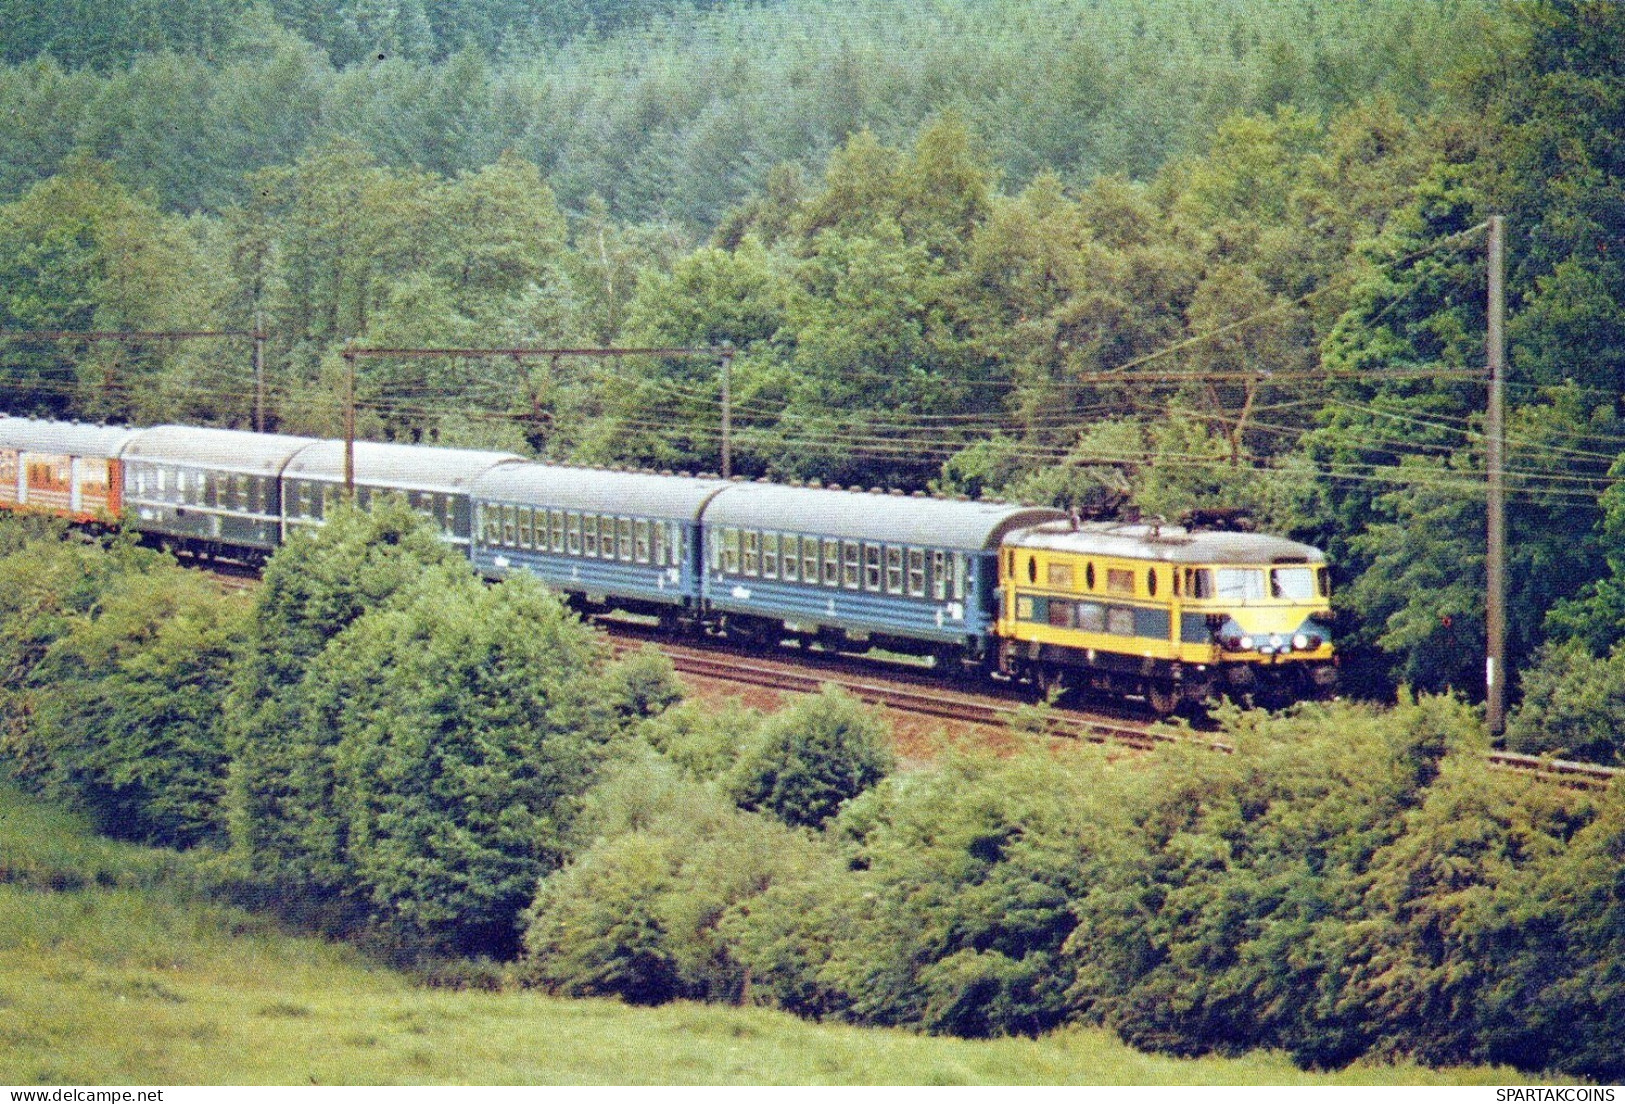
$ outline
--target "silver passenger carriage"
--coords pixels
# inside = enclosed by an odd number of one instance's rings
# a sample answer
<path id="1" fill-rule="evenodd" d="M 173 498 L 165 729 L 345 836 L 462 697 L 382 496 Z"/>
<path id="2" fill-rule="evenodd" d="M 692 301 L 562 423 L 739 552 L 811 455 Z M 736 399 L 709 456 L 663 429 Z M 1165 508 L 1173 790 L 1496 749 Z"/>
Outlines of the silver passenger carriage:
<path id="1" fill-rule="evenodd" d="M 280 483 L 284 469 L 296 454 L 314 443 L 311 438 L 181 426 L 161 426 L 138 432 L 123 449 L 126 509 L 134 516 L 137 529 L 156 535 L 164 542 L 202 553 L 262 557 L 282 542 Z"/>
<path id="2" fill-rule="evenodd" d="M 527 463 L 490 468 L 477 479 L 474 492 L 476 517 L 472 561 L 489 578 L 524 569 L 590 605 L 679 618 L 699 613 L 701 518 L 706 503 L 730 484 L 720 480 Z"/>
<path id="3" fill-rule="evenodd" d="M 905 653 L 953 656 L 979 662 L 988 656 L 997 610 L 997 555 L 1001 538 L 1008 532 L 1063 517 L 1058 510 L 999 504 L 755 483 L 733 485 L 717 496 L 705 512 L 706 550 L 704 601 L 732 634 L 774 640 L 789 636 L 828 645 L 867 644 Z"/>
<path id="4" fill-rule="evenodd" d="M 354 443 L 354 477 L 356 505 L 365 510 L 376 499 L 391 494 L 402 495 L 412 508 L 433 519 L 445 539 L 466 553 L 472 529 L 471 491 L 477 477 L 495 466 L 522 461 L 516 454 L 358 441 Z M 282 512 L 289 528 L 320 526 L 331 508 L 344 499 L 346 491 L 345 442 L 324 439 L 299 452 L 288 465 L 283 480 Z"/>

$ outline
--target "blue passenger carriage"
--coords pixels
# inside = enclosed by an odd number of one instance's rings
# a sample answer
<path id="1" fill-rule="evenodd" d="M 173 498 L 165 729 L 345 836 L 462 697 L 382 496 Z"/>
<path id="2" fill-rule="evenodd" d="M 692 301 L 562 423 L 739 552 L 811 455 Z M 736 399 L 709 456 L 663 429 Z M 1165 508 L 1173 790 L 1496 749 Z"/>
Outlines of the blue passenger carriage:
<path id="1" fill-rule="evenodd" d="M 768 643 L 789 637 L 834 647 L 867 645 L 899 652 L 978 662 L 988 658 L 997 612 L 997 549 L 1005 533 L 1063 516 L 1058 511 L 1000 504 L 759 484 L 732 484 L 712 501 L 705 511 L 706 555 L 704 602 L 729 634 Z"/>
<path id="2" fill-rule="evenodd" d="M 479 477 L 474 490 L 475 530 L 472 558 L 477 569 L 490 578 L 525 569 L 590 608 L 627 610 L 677 620 L 693 619 L 699 614 L 701 517 L 707 503 L 730 484 L 720 480 L 520 463 L 492 468 Z"/>
<path id="3" fill-rule="evenodd" d="M 471 494 L 476 478 L 493 467 L 522 461 L 516 454 L 360 441 L 354 443 L 353 466 L 356 505 L 364 510 L 382 496 L 402 495 L 411 507 L 434 521 L 445 540 L 466 555 L 471 541 L 473 511 Z M 282 513 L 289 529 L 318 527 L 346 493 L 345 442 L 324 439 L 299 452 L 288 464 L 283 481 Z"/>

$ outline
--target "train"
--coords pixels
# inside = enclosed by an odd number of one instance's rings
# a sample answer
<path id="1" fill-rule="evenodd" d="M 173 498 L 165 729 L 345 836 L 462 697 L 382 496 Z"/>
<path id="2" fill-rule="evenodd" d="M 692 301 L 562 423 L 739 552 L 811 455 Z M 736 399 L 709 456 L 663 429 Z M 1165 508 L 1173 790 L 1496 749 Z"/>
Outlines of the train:
<path id="1" fill-rule="evenodd" d="M 1078 689 L 1143 700 L 1162 715 L 1222 694 L 1274 705 L 1326 694 L 1337 680 L 1328 566 L 1321 550 L 1279 536 L 1155 521 L 1086 521 L 1057 509 L 870 490 L 558 465 L 503 452 L 319 438 L 173 425 L 136 429 L 0 416 L 0 509 L 134 528 L 144 540 L 201 559 L 260 563 L 296 533 L 317 526 L 352 489 L 361 508 L 385 495 L 402 497 L 488 580 L 531 572 L 589 616 L 614 612 L 651 617 L 670 631 L 710 635 L 753 649 L 791 647 L 918 656 L 959 677 L 1018 680 L 1052 696 Z"/>

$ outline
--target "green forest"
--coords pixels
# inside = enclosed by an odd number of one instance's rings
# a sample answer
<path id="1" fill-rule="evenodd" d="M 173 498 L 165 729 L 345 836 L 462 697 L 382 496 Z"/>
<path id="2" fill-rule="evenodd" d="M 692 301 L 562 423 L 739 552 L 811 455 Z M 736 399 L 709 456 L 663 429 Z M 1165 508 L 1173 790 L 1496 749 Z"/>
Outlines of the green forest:
<path id="1" fill-rule="evenodd" d="M 92 0 L 0 7 L 0 412 L 136 424 L 255 425 L 254 332 L 264 335 L 267 430 L 338 435 L 348 348 L 705 349 L 704 355 L 370 357 L 357 361 L 360 433 L 376 439 L 511 449 L 552 461 L 718 471 L 726 352 L 734 471 L 750 476 L 1175 516 L 1192 507 L 1235 509 L 1330 554 L 1347 700 L 1275 714 L 1216 710 L 1233 757 L 1181 748 L 1130 763 L 1095 752 L 947 753 L 931 770 L 897 769 L 882 720 L 834 692 L 770 716 L 689 704 L 657 656 L 611 662 L 603 642 L 533 580 L 485 586 L 403 506 L 341 517 L 276 554 L 252 596 L 231 596 L 134 543 L 11 524 L 0 530 L 0 774 L 122 838 L 185 852 L 203 894 L 339 938 L 444 985 L 532 988 L 555 995 L 764 1004 L 816 1019 L 982 1038 L 1103 1024 L 1138 1047 L 1184 1055 L 1276 1048 L 1308 1068 L 1398 1057 L 1620 1078 L 1623 790 L 1576 798 L 1483 771 L 1486 219 L 1507 220 L 1510 660 L 1518 681 L 1507 747 L 1619 764 L 1625 741 L 1625 7 L 1600 0 L 782 0 L 778 2 Z"/>
<path id="2" fill-rule="evenodd" d="M 337 433 L 345 344 L 390 348 L 730 347 L 735 470 L 751 475 L 1177 514 L 1194 505 L 1247 509 L 1264 526 L 1326 547 L 1337 568 L 1348 688 L 1383 697 L 1399 686 L 1481 693 L 1485 218 L 1500 213 L 1509 227 L 1511 662 L 1542 702 L 1579 664 L 1614 688 L 1587 715 L 1625 711 L 1614 648 L 1625 631 L 1624 506 L 1611 473 L 1625 443 L 1625 193 L 1622 189 L 1625 21 L 1614 3 L 1210 0 L 672 4 L 277 3 L 95 4 L 6 5 L 0 15 L 0 330 L 221 333 L 186 339 L 4 341 L 0 403 L 6 411 L 95 420 L 253 425 L 251 330 L 266 334 L 267 428 Z M 377 438 L 505 447 L 573 462 L 717 471 L 722 399 L 717 358 L 457 358 L 361 361 L 361 432 Z M 1570 716 L 1555 741 L 1530 729 L 1513 735 L 1522 749 L 1566 752 L 1610 739 Z"/>

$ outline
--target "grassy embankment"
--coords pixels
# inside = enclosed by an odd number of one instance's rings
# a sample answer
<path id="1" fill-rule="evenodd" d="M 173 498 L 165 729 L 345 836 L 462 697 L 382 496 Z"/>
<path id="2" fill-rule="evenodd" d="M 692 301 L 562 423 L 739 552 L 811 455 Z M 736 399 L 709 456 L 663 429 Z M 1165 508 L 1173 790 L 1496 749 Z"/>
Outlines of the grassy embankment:
<path id="1" fill-rule="evenodd" d="M 0 787 L 0 1084 L 110 1084 L 406 1083 L 953 1084 L 1070 1083 L 1110 1084 L 1504 1084 L 1510 1075 L 1485 1069 L 1436 1072 L 1411 1067 L 1355 1068 L 1330 1077 L 1302 1073 L 1278 1055 L 1184 1061 L 1139 1054 L 1099 1030 L 1066 1031 L 1038 1040 L 976 1042 L 813 1024 L 771 1011 L 684 1005 L 639 1010 L 610 1002 L 552 1000 L 530 992 L 456 992 L 420 987 L 403 975 L 371 965 L 349 948 L 281 934 L 258 916 L 200 901 L 190 889 L 185 857 L 104 841 L 75 819 Z"/>

